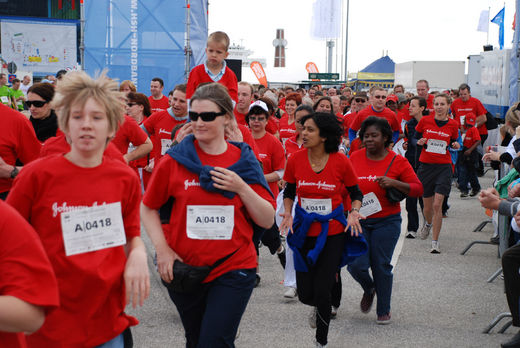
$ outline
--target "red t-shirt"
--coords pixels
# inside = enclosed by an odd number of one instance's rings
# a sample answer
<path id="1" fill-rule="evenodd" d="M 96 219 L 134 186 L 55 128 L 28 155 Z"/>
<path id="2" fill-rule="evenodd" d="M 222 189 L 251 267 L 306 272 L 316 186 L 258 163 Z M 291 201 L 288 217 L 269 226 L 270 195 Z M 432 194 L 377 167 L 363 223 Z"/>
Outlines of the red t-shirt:
<path id="1" fill-rule="evenodd" d="M 142 125 L 152 140 L 153 146 L 153 154 L 157 165 L 158 161 L 166 152 L 172 145 L 171 132 L 176 125 L 186 123 L 187 118 L 182 120 L 174 118 L 170 113 L 169 110 L 164 110 L 153 114 L 144 121 Z"/>
<path id="2" fill-rule="evenodd" d="M 463 137 L 463 146 L 469 149 L 469 148 L 475 144 L 475 142 L 480 141 L 481 139 L 479 132 L 477 128 L 473 126 L 467 130 Z"/>
<path id="3" fill-rule="evenodd" d="M 435 97 L 433 94 L 428 94 L 428 97 L 426 101 L 427 103 L 427 108 L 430 112 L 430 114 L 431 116 L 434 111 L 434 109 L 433 105 Z"/>
<path id="4" fill-rule="evenodd" d="M 369 106 L 358 112 L 356 117 L 350 125 L 350 129 L 352 129 L 357 132 L 361 127 L 363 121 L 370 116 L 375 116 L 387 119 L 393 131 L 400 131 L 400 125 L 397 120 L 395 113 L 390 109 L 385 107 L 382 111 L 378 112 L 374 110 L 372 106 Z"/>
<path id="5" fill-rule="evenodd" d="M 284 145 L 286 157 L 288 158 L 293 154 L 302 149 L 303 149 L 303 142 L 302 145 L 298 145 L 297 140 L 299 134 L 297 133 L 292 137 L 288 139 L 287 139 Z"/>
<path id="6" fill-rule="evenodd" d="M 348 139 L 348 131 L 353 121 L 357 116 L 358 113 L 356 112 L 353 112 L 346 114 L 343 119 L 343 123 L 345 132 L 345 135 Z"/>
<path id="7" fill-rule="evenodd" d="M 128 166 L 116 160 L 104 157 L 101 165 L 93 168 L 84 168 L 76 166 L 62 155 L 54 155 L 35 161 L 27 166 L 15 180 L 7 201 L 33 226 L 40 238 L 55 272 L 59 287 L 60 307 L 48 315 L 41 329 L 27 338 L 29 345 L 35 347 L 48 347 L 95 346 L 105 343 L 121 333 L 127 328 L 138 323 L 136 319 L 125 314 L 125 289 L 123 275 L 127 260 L 123 245 L 74 255 L 66 256 L 62 230 L 61 214 L 82 208 L 120 202 L 125 234 L 127 243 L 140 235 L 139 207 L 141 198 L 141 191 L 137 176 Z"/>
<path id="8" fill-rule="evenodd" d="M 255 139 L 256 144 L 258 148 L 264 174 L 269 174 L 275 171 L 283 170 L 285 166 L 285 156 L 283 147 L 278 139 L 272 135 L 267 132 L 263 137 L 259 139 Z M 269 186 L 274 196 L 277 197 L 279 191 L 277 182 L 268 182 Z"/>
<path id="9" fill-rule="evenodd" d="M 382 188 L 375 179 L 384 175 L 393 157 L 396 156 L 395 152 L 389 151 L 386 157 L 382 160 L 376 161 L 367 158 L 366 153 L 366 149 L 362 149 L 353 153 L 350 158 L 353 166 L 355 166 L 359 186 L 364 195 L 369 194 L 373 192 L 379 201 L 382 210 L 369 216 L 369 218 L 380 218 L 401 212 L 400 203 L 390 203 L 386 197 L 386 190 Z M 410 184 L 410 191 L 408 195 L 411 197 L 418 197 L 422 195 L 423 191 L 422 185 L 407 159 L 400 155 L 397 155 L 386 176 L 392 179 L 395 179 Z"/>
<path id="10" fill-rule="evenodd" d="M 258 160 L 261 161 L 260 155 L 259 154 L 259 150 L 254 138 L 251 133 L 251 132 L 246 126 L 238 124 L 238 127 L 242 134 L 243 140 L 243 142 L 248 144 L 250 146 Z"/>
<path id="11" fill-rule="evenodd" d="M 251 220 L 244 204 L 237 194 L 231 200 L 220 194 L 206 191 L 200 187 L 198 175 L 188 170 L 168 155 L 163 158 L 155 169 L 143 199 L 143 204 L 152 209 L 159 209 L 170 197 L 174 197 L 171 219 L 170 229 L 165 231 L 167 243 L 187 264 L 195 266 L 211 265 L 216 261 L 236 251 L 236 253 L 212 271 L 204 282 L 208 282 L 223 274 L 233 270 L 255 268 L 257 264 L 256 252 L 252 239 L 253 230 Z M 233 206 L 234 222 L 231 239 L 214 240 L 189 238 L 187 234 L 187 222 L 188 206 L 200 206 L 198 205 L 227 206 Z M 203 152 L 195 140 L 195 148 L 202 164 L 214 166 L 228 167 L 235 163 L 240 157 L 241 153 L 240 149 L 228 143 L 227 151 L 219 155 L 210 155 Z M 269 192 L 260 185 L 255 184 L 250 186 L 263 198 L 267 200 L 274 206 L 274 201 Z"/>
<path id="12" fill-rule="evenodd" d="M 41 148 L 39 155 L 40 158 L 45 157 L 52 155 L 59 154 L 65 154 L 71 151 L 70 145 L 67 141 L 65 135 L 62 133 L 61 135 L 47 139 Z M 126 164 L 122 154 L 116 146 L 110 142 L 109 142 L 104 152 L 104 156 L 114 159 L 118 160 Z"/>
<path id="13" fill-rule="evenodd" d="M 451 105 L 451 110 L 454 118 L 460 128 L 461 122 L 461 117 L 465 115 L 470 112 L 474 113 L 477 117 L 483 115 L 487 114 L 487 111 L 482 104 L 477 98 L 470 97 L 470 99 L 465 102 L 460 98 L 455 99 Z M 487 128 L 486 128 L 485 123 L 478 127 L 478 129 L 480 134 L 488 134 Z"/>
<path id="14" fill-rule="evenodd" d="M 234 111 L 234 115 L 236 119 L 237 123 L 246 126 L 248 126 L 245 118 L 247 114 L 247 111 L 245 114 L 241 113 L 237 110 L 236 105 L 233 111 Z"/>
<path id="15" fill-rule="evenodd" d="M 192 69 L 190 73 L 186 89 L 186 99 L 190 99 L 194 93 L 199 84 L 208 82 L 210 83 L 214 82 L 208 74 L 206 73 L 204 64 L 200 64 Z M 237 79 L 235 74 L 230 68 L 226 66 L 225 72 L 221 78 L 218 82 L 226 87 L 232 100 L 238 103 L 238 92 Z"/>
<path id="16" fill-rule="evenodd" d="M 163 95 L 163 97 L 157 100 L 152 96 L 149 96 L 148 99 L 150 103 L 151 111 L 153 113 L 157 112 L 164 111 L 170 107 L 168 97 L 167 97 Z"/>
<path id="17" fill-rule="evenodd" d="M 134 146 L 140 146 L 146 141 L 148 137 L 146 133 L 142 130 L 134 119 L 128 115 L 124 115 L 124 121 L 121 125 L 111 143 L 115 145 L 123 155 L 127 153 L 129 148 L 130 143 Z"/>
<path id="18" fill-rule="evenodd" d="M 422 149 L 419 161 L 424 163 L 451 164 L 452 162 L 450 153 L 447 148 L 450 144 L 458 139 L 458 124 L 452 119 L 448 119 L 448 123 L 441 127 L 438 126 L 433 116 L 429 116 L 425 117 L 422 117 L 416 127 L 416 132 L 422 133 L 422 137 L 427 139 L 427 147 Z"/>
<path id="19" fill-rule="evenodd" d="M 268 122 L 266 126 L 266 131 L 274 135 L 278 132 L 279 132 L 279 121 L 276 117 L 272 116 L 270 116 L 268 120 Z"/>
<path id="20" fill-rule="evenodd" d="M 24 164 L 26 164 L 38 158 L 40 152 L 41 144 L 36 137 L 33 126 L 27 118 L 22 114 L 0 103 L 1 125 L 0 130 L 0 156 L 8 165 L 15 165 L 17 158 Z M 8 178 L 0 178 L 0 193 L 9 191 L 12 185 L 12 179 Z"/>
<path id="21" fill-rule="evenodd" d="M 279 122 L 279 128 L 280 140 L 281 140 L 283 144 L 289 138 L 293 137 L 296 133 L 295 122 L 293 121 L 290 125 L 289 122 L 289 116 L 286 112 L 281 118 Z"/>
<path id="22" fill-rule="evenodd" d="M 324 199 L 328 201 L 322 204 L 327 206 L 326 214 L 331 212 L 343 203 L 343 195 L 348 191 L 344 188 L 358 184 L 357 178 L 350 160 L 344 155 L 340 153 L 331 153 L 324 169 L 319 174 L 313 171 L 308 158 L 308 150 L 304 149 L 293 154 L 288 160 L 284 176 L 284 180 L 289 183 L 296 184 L 296 194 L 301 208 L 312 204 L 306 199 Z M 330 221 L 328 235 L 338 234 L 344 231 L 344 226 L 336 220 Z M 321 231 L 321 224 L 317 222 L 313 222 L 307 234 L 309 236 L 318 236 Z"/>
<path id="23" fill-rule="evenodd" d="M 20 216 L 17 211 L 6 203 L 0 200 L 0 296 L 12 296 L 31 304 L 44 308 L 48 312 L 59 305 L 58 287 L 55 276 L 48 258 L 36 233 L 29 223 Z M 16 348 L 21 347 L 27 347 L 24 333 L 0 332 L 0 342 L 2 347 Z"/>

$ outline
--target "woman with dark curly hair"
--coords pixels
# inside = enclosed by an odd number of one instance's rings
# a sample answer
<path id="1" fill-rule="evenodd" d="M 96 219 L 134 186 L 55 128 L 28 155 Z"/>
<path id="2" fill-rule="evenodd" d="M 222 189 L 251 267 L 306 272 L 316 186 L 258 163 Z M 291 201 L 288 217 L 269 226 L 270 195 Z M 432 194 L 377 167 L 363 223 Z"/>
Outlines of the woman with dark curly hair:
<path id="1" fill-rule="evenodd" d="M 390 304 L 393 278 L 391 261 L 394 249 L 400 234 L 401 226 L 400 203 L 387 199 L 387 189 L 394 188 L 412 197 L 419 197 L 423 193 L 422 186 L 408 160 L 388 149 L 392 139 L 392 130 L 386 119 L 374 116 L 370 116 L 362 123 L 359 136 L 363 143 L 364 148 L 353 153 L 350 158 L 355 167 L 360 188 L 364 196 L 361 214 L 367 217 L 361 223 L 363 233 L 368 243 L 369 249 L 366 254 L 358 258 L 347 267 L 353 277 L 362 287 L 364 291 L 360 306 L 363 313 L 369 313 L 374 297 L 377 293 L 377 324 L 389 324 L 391 319 Z M 370 266 L 372 273 L 372 278 L 368 270 Z"/>
<path id="2" fill-rule="evenodd" d="M 357 185 L 357 178 L 349 159 L 338 151 L 343 130 L 335 115 L 327 113 L 315 113 L 302 117 L 300 122 L 303 126 L 302 135 L 304 149 L 293 154 L 288 160 L 284 176 L 287 183 L 284 193 L 284 204 L 285 210 L 279 230 L 285 235 L 289 230 L 288 243 L 294 253 L 298 297 L 301 302 L 313 307 L 309 321 L 311 328 L 317 328 L 316 335 L 317 346 L 322 347 L 327 345 L 328 328 L 331 316 L 331 292 L 338 269 L 343 263 L 347 238 L 346 231 L 350 228 L 351 234 L 357 236 L 361 231 L 359 210 L 361 206 L 362 194 Z M 352 201 L 352 209 L 347 222 L 344 213 L 343 203 L 346 186 Z M 291 212 L 296 195 L 298 200 L 295 210 L 294 224 Z"/>

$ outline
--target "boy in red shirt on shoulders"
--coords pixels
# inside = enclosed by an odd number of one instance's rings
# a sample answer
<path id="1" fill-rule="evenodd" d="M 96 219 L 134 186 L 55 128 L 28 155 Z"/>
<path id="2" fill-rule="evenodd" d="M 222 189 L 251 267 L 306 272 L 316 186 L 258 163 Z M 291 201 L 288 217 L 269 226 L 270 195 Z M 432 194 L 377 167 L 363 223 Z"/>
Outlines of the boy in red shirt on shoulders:
<path id="1" fill-rule="evenodd" d="M 481 142 L 481 138 L 477 127 L 475 127 L 476 115 L 470 112 L 465 117 L 465 125 L 464 123 L 465 132 L 463 135 L 463 146 L 458 165 L 459 175 L 458 182 L 461 193 L 459 197 L 463 198 L 468 196 L 468 180 L 471 185 L 472 190 L 469 196 L 474 197 L 479 193 L 481 188 L 478 179 L 476 171 L 478 164 L 478 154 L 476 149 Z"/>
<path id="2" fill-rule="evenodd" d="M 227 67 L 225 60 L 229 54 L 228 50 L 230 42 L 228 35 L 220 30 L 209 35 L 207 42 L 206 53 L 207 59 L 205 63 L 197 66 L 191 70 L 187 85 L 186 98 L 190 99 L 199 84 L 215 82 L 222 84 L 226 87 L 231 98 L 236 104 L 238 101 L 238 94 L 237 79 L 232 70 Z"/>

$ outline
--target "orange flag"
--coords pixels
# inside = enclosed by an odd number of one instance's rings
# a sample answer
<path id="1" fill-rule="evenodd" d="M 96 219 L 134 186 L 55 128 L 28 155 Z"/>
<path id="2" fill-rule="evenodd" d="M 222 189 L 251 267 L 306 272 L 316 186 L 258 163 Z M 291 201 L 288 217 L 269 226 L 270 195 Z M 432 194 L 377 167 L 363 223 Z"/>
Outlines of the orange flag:
<path id="1" fill-rule="evenodd" d="M 306 69 L 308 73 L 319 73 L 318 69 L 315 63 L 313 62 L 308 62 L 306 65 Z M 317 79 L 312 79 L 312 81 L 320 81 Z"/>
<path id="2" fill-rule="evenodd" d="M 266 87 L 268 87 L 268 83 L 267 80 L 266 75 L 262 66 L 258 61 L 253 61 L 250 65 L 250 67 L 253 71 L 260 84 L 261 84 Z"/>

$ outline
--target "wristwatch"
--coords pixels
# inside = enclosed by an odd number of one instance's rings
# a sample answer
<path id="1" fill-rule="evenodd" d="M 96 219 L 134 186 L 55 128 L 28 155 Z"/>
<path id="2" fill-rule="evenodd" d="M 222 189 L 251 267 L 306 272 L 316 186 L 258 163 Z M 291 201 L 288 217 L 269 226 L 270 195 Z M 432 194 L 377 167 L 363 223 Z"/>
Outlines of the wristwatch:
<path id="1" fill-rule="evenodd" d="M 17 167 L 15 165 L 14 168 L 11 172 L 10 175 L 11 179 L 13 179 L 18 175 L 19 171 Z"/>
<path id="2" fill-rule="evenodd" d="M 357 208 L 353 208 L 352 207 L 351 212 L 355 211 L 359 213 L 359 209 Z"/>

